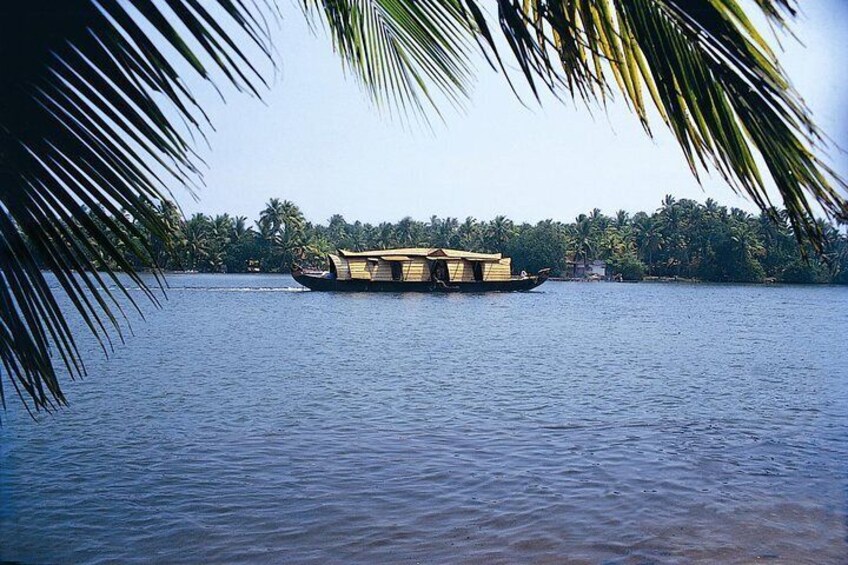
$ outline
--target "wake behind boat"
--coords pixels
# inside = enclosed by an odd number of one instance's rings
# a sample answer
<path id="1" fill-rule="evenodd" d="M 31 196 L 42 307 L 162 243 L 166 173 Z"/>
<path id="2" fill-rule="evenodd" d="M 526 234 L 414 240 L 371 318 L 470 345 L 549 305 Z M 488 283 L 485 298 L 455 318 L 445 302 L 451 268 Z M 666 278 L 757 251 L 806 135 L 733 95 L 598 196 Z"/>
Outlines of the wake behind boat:
<path id="1" fill-rule="evenodd" d="M 511 275 L 511 258 L 504 258 L 501 253 L 488 254 L 441 248 L 401 248 L 358 252 L 341 250 L 336 254 L 328 254 L 329 271 L 307 271 L 295 265 L 291 273 L 298 283 L 314 291 L 384 292 L 502 292 L 531 290 L 545 282 L 551 269 L 542 269 L 535 275 Z"/>

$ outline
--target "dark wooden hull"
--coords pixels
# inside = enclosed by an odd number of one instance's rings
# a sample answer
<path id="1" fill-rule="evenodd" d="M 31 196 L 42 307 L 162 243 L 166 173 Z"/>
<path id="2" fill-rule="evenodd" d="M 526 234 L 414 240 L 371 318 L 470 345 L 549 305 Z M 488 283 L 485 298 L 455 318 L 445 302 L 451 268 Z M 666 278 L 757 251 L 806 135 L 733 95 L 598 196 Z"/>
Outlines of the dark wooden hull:
<path id="1" fill-rule="evenodd" d="M 435 282 L 383 281 L 355 280 L 341 280 L 326 278 L 295 270 L 292 274 L 295 280 L 302 285 L 314 291 L 359 292 L 432 292 L 436 293 L 453 292 L 468 292 L 472 293 L 528 291 L 539 286 L 547 280 L 548 276 L 547 271 L 541 272 L 537 275 L 505 281 L 459 282 L 445 285 Z"/>

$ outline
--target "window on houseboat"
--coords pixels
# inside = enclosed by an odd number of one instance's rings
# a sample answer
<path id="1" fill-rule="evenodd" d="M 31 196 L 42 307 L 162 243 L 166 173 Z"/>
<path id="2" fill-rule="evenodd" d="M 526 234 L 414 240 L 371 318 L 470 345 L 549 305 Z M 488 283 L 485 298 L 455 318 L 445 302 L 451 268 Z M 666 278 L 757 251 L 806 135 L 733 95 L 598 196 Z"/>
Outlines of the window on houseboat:
<path id="1" fill-rule="evenodd" d="M 479 261 L 476 261 L 472 263 L 473 276 L 475 281 L 479 282 L 483 281 L 483 262 Z"/>
<path id="2" fill-rule="evenodd" d="M 391 273 L 393 281 L 401 281 L 403 278 L 403 266 L 402 262 L 398 261 L 391 261 Z"/>

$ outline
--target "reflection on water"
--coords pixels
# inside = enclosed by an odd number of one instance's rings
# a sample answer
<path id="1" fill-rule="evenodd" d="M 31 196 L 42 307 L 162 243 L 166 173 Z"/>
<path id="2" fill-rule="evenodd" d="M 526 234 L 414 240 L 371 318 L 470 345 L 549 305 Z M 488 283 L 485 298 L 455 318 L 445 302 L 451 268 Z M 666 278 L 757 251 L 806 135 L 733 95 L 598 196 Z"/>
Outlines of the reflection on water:
<path id="1" fill-rule="evenodd" d="M 73 407 L 33 425 L 13 402 L 0 430 L 0 560 L 40 563 L 117 561 L 204 562 L 446 561 L 495 562 L 848 562 L 848 352 L 848 290 L 836 288 L 582 284 L 549 283 L 532 293 L 481 295 L 341 295 L 290 291 L 298 286 L 288 277 L 183 275 L 170 277 L 169 303 L 148 317 L 108 361 L 88 341 L 90 378 L 66 386 Z"/>

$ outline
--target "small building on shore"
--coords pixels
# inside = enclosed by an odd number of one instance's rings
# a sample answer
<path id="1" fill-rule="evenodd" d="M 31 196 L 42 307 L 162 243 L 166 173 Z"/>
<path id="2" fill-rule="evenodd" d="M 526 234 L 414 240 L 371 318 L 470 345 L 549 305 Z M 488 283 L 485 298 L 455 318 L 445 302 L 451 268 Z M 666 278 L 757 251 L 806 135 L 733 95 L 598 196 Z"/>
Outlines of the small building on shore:
<path id="1" fill-rule="evenodd" d="M 607 266 L 605 261 L 596 259 L 591 261 L 567 261 L 566 276 L 573 279 L 586 279 L 605 280 L 607 277 Z"/>

